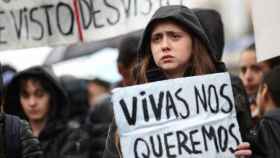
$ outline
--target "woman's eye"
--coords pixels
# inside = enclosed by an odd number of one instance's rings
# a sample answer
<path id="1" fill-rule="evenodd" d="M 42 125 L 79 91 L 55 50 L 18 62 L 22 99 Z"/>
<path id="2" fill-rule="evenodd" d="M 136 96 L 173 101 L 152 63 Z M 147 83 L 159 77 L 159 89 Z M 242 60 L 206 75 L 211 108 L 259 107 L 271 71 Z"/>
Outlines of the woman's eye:
<path id="1" fill-rule="evenodd" d="M 42 91 L 38 91 L 37 93 L 36 91 L 36 96 L 40 98 L 44 96 L 45 93 Z"/>
<path id="2" fill-rule="evenodd" d="M 172 34 L 172 38 L 177 39 L 179 39 L 181 36 L 177 34 Z"/>
<path id="3" fill-rule="evenodd" d="M 23 98 L 28 98 L 28 94 L 24 93 L 22 93 L 19 95 Z"/>
<path id="4" fill-rule="evenodd" d="M 152 38 L 152 42 L 157 43 L 155 42 L 159 42 L 160 38 L 160 36 L 153 36 Z"/>

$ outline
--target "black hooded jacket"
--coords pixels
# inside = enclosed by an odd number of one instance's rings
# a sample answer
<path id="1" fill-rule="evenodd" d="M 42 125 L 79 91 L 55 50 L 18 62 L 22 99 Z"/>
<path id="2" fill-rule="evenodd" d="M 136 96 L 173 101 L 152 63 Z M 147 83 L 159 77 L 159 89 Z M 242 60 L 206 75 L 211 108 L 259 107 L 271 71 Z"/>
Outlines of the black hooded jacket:
<path id="1" fill-rule="evenodd" d="M 224 64 L 216 59 L 215 54 L 215 50 L 210 42 L 206 33 L 197 16 L 192 10 L 184 6 L 165 6 L 167 7 L 162 7 L 155 13 L 144 31 L 138 52 L 138 62 L 143 59 L 145 53 L 151 53 L 150 44 L 150 36 L 152 29 L 154 23 L 158 21 L 165 20 L 172 20 L 181 25 L 181 26 L 185 26 L 188 31 L 202 41 L 208 50 L 210 54 L 209 55 L 214 63 L 215 65 L 216 71 L 212 73 L 225 72 L 226 70 Z M 248 122 L 244 119 L 250 119 L 250 114 L 247 109 L 243 109 L 242 105 L 247 103 L 246 100 L 246 96 L 241 96 L 239 92 L 241 90 L 237 84 L 240 84 L 240 82 L 233 82 L 233 92 L 236 105 L 238 121 L 240 125 L 240 129 L 243 139 L 245 139 L 251 127 L 250 123 L 242 123 L 244 122 Z M 110 128 L 108 136 L 103 158 L 115 158 L 119 157 L 118 155 L 118 151 L 115 144 L 115 135 L 117 128 L 114 121 L 111 128 Z M 149 83 L 150 82 L 162 80 L 165 80 L 166 78 L 162 72 L 157 67 L 152 59 L 151 60 L 146 75 Z M 189 77 L 195 74 L 191 74 L 185 73 Z M 216 42 L 215 40 L 211 42 Z"/>
<path id="2" fill-rule="evenodd" d="M 223 72 L 225 71 L 225 67 L 223 63 L 217 60 L 214 54 L 215 50 L 215 49 L 212 45 L 205 31 L 198 18 L 192 10 L 184 6 L 178 5 L 174 5 L 170 6 L 167 6 L 159 8 L 153 16 L 151 20 L 150 20 L 143 33 L 142 39 L 141 39 L 138 52 L 138 62 L 143 59 L 145 53 L 152 54 L 151 52 L 150 43 L 150 35 L 154 25 L 156 22 L 164 20 L 170 20 L 174 21 L 180 25 L 193 35 L 197 37 L 206 47 L 210 54 L 209 55 L 211 59 L 214 63 L 216 70 L 216 72 Z M 148 82 L 150 82 L 162 80 L 166 79 L 165 75 L 160 71 L 154 62 L 152 58 L 151 59 L 149 67 L 148 65 L 147 74 Z M 186 71 L 186 75 L 190 76 L 195 74 L 192 74 Z"/>
<path id="3" fill-rule="evenodd" d="M 250 144 L 253 151 L 253 153 L 252 158 L 274 158 L 279 156 L 280 154 L 280 110 L 278 107 L 277 109 L 266 113 L 263 118 L 257 125 L 255 129 L 251 133 Z"/>
<path id="4" fill-rule="evenodd" d="M 52 98 L 50 101 L 50 109 L 45 127 L 43 129 L 40 133 L 38 138 L 41 144 L 44 154 L 45 158 L 53 158 L 57 157 L 62 158 L 71 155 L 74 157 L 85 157 L 79 155 L 85 155 L 84 150 L 87 150 L 81 148 L 82 143 L 86 138 L 82 138 L 76 134 L 75 135 L 75 130 L 67 128 L 65 120 L 67 113 L 66 111 L 68 103 L 67 98 L 64 92 L 54 77 L 49 74 L 47 70 L 41 67 L 37 66 L 23 71 L 16 75 L 10 83 L 7 88 L 6 94 L 4 102 L 4 111 L 9 114 L 15 115 L 20 117 L 23 119 L 28 120 L 22 109 L 20 102 L 20 81 L 27 77 L 33 77 L 40 80 L 43 84 L 48 82 L 50 85 L 47 91 L 55 94 L 50 94 Z"/>
<path id="5" fill-rule="evenodd" d="M 148 24 L 145 30 L 140 44 L 139 53 L 139 61 L 144 57 L 143 53 L 151 53 L 150 48 L 150 35 L 154 23 L 161 20 L 173 20 L 185 27 L 195 36 L 201 40 L 207 48 L 210 54 L 209 55 L 214 63 L 215 65 L 216 71 L 212 73 L 225 72 L 226 70 L 225 65 L 217 58 L 221 58 L 224 45 L 223 30 L 223 26 L 220 15 L 217 12 L 210 9 L 194 9 L 192 10 L 184 6 L 178 6 L 168 6 L 160 8 L 154 15 Z M 250 112 L 248 98 L 241 80 L 237 76 L 231 75 L 231 79 L 232 83 L 233 93 L 235 101 L 237 113 L 237 120 L 239 124 L 242 138 L 246 141 L 252 126 L 251 114 Z M 153 61 L 151 61 L 147 71 L 147 76 L 149 82 L 157 81 L 166 79 L 165 75 L 159 70 Z M 191 76 L 195 74 L 186 74 L 186 76 Z M 214 35 L 216 31 L 218 35 Z M 207 28 L 207 26 L 211 27 L 213 28 Z"/>

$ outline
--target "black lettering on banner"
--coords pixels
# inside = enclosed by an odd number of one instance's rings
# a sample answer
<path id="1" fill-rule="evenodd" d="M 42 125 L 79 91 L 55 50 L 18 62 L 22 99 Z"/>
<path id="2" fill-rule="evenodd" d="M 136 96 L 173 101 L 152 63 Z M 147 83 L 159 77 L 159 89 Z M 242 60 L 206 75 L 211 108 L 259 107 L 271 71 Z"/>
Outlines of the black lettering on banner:
<path id="1" fill-rule="evenodd" d="M 182 151 L 183 149 L 190 154 L 192 153 L 192 151 L 187 145 L 188 138 L 186 134 L 182 131 L 177 131 L 176 134 L 178 145 L 178 150 L 180 155 L 182 155 Z"/>
<path id="2" fill-rule="evenodd" d="M 52 32 L 51 22 L 50 17 L 50 12 L 49 14 L 50 9 L 54 7 L 54 5 L 53 4 L 50 4 L 46 5 L 42 5 L 41 8 L 44 9 L 45 13 L 47 26 L 48 34 L 50 37 L 53 33 Z"/>
<path id="3" fill-rule="evenodd" d="M 142 9 L 141 13 L 144 15 L 147 15 L 151 13 L 152 9 L 152 6 L 153 4 L 151 0 L 145 0 L 148 1 L 148 6 L 150 7 L 144 7 L 149 9 L 146 10 L 148 11 L 143 11 Z M 143 0 L 141 0 L 141 1 L 142 1 Z"/>
<path id="4" fill-rule="evenodd" d="M 226 150 L 228 145 L 228 136 L 227 129 L 225 127 L 221 126 L 218 128 L 219 145 L 221 150 L 223 152 L 227 151 Z"/>
<path id="5" fill-rule="evenodd" d="M 30 39 L 29 27 L 28 14 L 27 15 L 28 10 L 25 6 L 23 9 L 24 13 L 24 18 L 26 33 L 26 39 Z"/>
<path id="6" fill-rule="evenodd" d="M 175 158 L 176 156 L 176 154 L 169 153 L 171 152 L 169 151 L 173 148 L 175 148 L 175 145 L 170 145 L 168 139 L 168 137 L 173 135 L 173 133 L 171 132 L 167 133 L 165 133 L 164 136 L 164 140 L 165 148 L 167 153 L 167 157 L 170 158 Z"/>
<path id="7" fill-rule="evenodd" d="M 219 147 L 217 137 L 215 133 L 215 131 L 214 127 L 210 126 L 209 125 L 209 130 L 207 130 L 205 126 L 202 126 L 202 132 L 204 143 L 205 151 L 208 151 L 208 145 L 207 141 L 208 142 L 207 140 L 213 140 L 215 145 L 216 150 L 219 154 L 220 150 L 219 152 Z"/>
<path id="8" fill-rule="evenodd" d="M 130 115 L 126 104 L 124 100 L 123 99 L 119 100 L 121 101 L 119 102 L 124 113 L 126 120 L 127 121 L 129 125 L 135 125 L 136 121 L 137 111 L 137 97 L 133 97 L 132 100 L 133 98 L 132 109 L 132 114 Z"/>
<path id="9" fill-rule="evenodd" d="M 222 109 L 220 110 L 225 113 L 230 113 L 233 109 L 233 103 L 230 98 L 230 97 L 225 94 L 224 95 L 224 90 L 227 85 L 228 87 L 228 84 L 224 84 L 221 86 L 220 93 L 221 97 L 225 99 L 228 103 L 229 107 L 228 110 Z"/>
<path id="10" fill-rule="evenodd" d="M 207 110 L 207 102 L 206 98 L 205 87 L 203 83 L 202 85 L 202 89 L 203 97 L 201 97 L 201 95 L 197 87 L 195 85 L 194 89 L 196 101 L 197 113 L 198 115 L 200 112 L 200 105 L 198 104 L 202 104 L 203 107 L 206 112 Z"/>
<path id="11" fill-rule="evenodd" d="M 0 45 L 3 44 L 7 44 L 7 41 L 3 40 L 2 41 L 2 36 L 1 31 L 6 29 L 5 28 L 4 26 L 0 26 Z M 0 15 L 2 14 L 6 14 L 5 13 L 4 11 L 0 11 Z"/>
<path id="12" fill-rule="evenodd" d="M 41 40 L 43 38 L 44 34 L 44 28 L 42 23 L 37 19 L 35 19 L 35 16 L 34 18 L 36 12 L 38 9 L 38 7 L 34 7 L 33 9 L 32 7 L 29 13 L 30 15 L 29 14 L 30 18 L 30 21 L 37 24 L 40 28 L 40 30 L 41 30 L 39 35 L 38 37 L 34 37 L 33 35 L 32 39 L 35 40 Z"/>
<path id="13" fill-rule="evenodd" d="M 91 0 L 79 0 L 78 3 L 79 1 L 79 6 L 80 10 L 81 20 L 83 25 L 83 29 L 86 29 L 84 30 L 88 29 L 92 22 L 91 12 L 93 7 L 93 4 Z M 85 18 L 88 17 L 88 19 Z M 86 7 L 83 7 L 84 6 Z"/>
<path id="14" fill-rule="evenodd" d="M 233 122 L 229 127 L 229 132 L 230 136 L 232 136 L 236 142 L 236 146 L 240 144 L 240 142 L 236 135 L 235 135 L 233 131 L 235 127 L 235 125 Z M 229 149 L 231 153 L 234 153 L 235 151 L 235 149 L 231 147 Z"/>
<path id="15" fill-rule="evenodd" d="M 147 123 L 149 120 L 149 115 L 147 103 L 147 99 L 145 97 L 145 93 L 146 95 L 145 91 L 141 91 L 140 93 L 140 97 L 141 95 L 143 97 L 142 101 L 143 111 L 144 117 L 144 119 Z"/>
<path id="16" fill-rule="evenodd" d="M 15 11 L 10 11 L 11 16 L 14 24 L 15 32 L 16 30 L 17 39 L 20 39 L 21 37 L 21 35 L 23 27 L 23 10 L 19 10 L 18 13 L 19 11 L 19 17 L 18 15 L 19 20 L 17 23 L 17 18 L 15 17 L 17 17 L 14 12 Z"/>
<path id="17" fill-rule="evenodd" d="M 116 12 L 116 16 L 117 16 L 116 20 L 112 21 L 111 19 L 107 18 L 107 22 L 111 25 L 114 25 L 118 23 L 120 19 L 121 14 L 120 13 L 119 9 L 108 2 L 108 0 L 104 0 L 104 4 L 109 8 L 110 8 Z"/>
<path id="18" fill-rule="evenodd" d="M 97 23 L 97 19 L 101 19 L 99 18 L 97 18 L 97 14 L 101 13 L 101 10 L 99 10 L 95 9 L 95 5 L 92 5 L 92 10 L 91 14 L 93 19 L 93 21 L 95 28 L 100 28 L 104 27 L 104 24 L 99 24 Z"/>
<path id="19" fill-rule="evenodd" d="M 131 4 L 131 0 L 121 0 L 122 3 L 126 14 L 126 18 L 129 18 L 130 16 Z M 126 5 L 125 1 L 128 1 L 128 4 Z M 135 1 L 136 0 L 134 0 L 134 1 Z"/>
<path id="20" fill-rule="evenodd" d="M 154 113 L 156 120 L 160 120 L 161 118 L 162 107 L 163 105 L 164 92 L 160 92 L 159 95 L 159 97 L 157 105 L 156 106 L 155 100 L 153 96 L 154 95 L 149 95 L 149 99 L 151 104 L 152 109 Z"/>
<path id="21" fill-rule="evenodd" d="M 211 84 L 210 86 L 209 84 L 208 91 L 208 104 L 212 113 L 218 113 L 219 109 L 219 100 L 216 88 L 215 86 Z M 212 97 L 211 97 L 214 92 L 214 97 L 216 103 L 215 107 L 212 107 L 214 106 L 210 103 L 214 103 L 213 102 L 211 98 L 214 98 Z"/>
<path id="22" fill-rule="evenodd" d="M 166 93 L 166 111 L 168 120 L 170 117 L 170 113 L 172 109 L 177 119 L 179 117 L 178 114 L 176 107 L 176 106 L 172 97 L 172 96 L 168 90 Z"/>
<path id="23" fill-rule="evenodd" d="M 56 18 L 58 30 L 59 30 L 61 34 L 66 35 L 73 34 L 74 22 L 74 14 L 72 10 L 71 6 L 70 6 L 66 3 L 60 2 L 57 4 L 56 11 Z M 70 21 L 70 25 L 68 30 L 63 30 L 61 24 L 64 26 L 65 26 L 64 20 L 61 23 L 61 15 L 63 15 L 62 19 L 66 19 L 65 18 L 65 15 L 59 13 L 66 13 L 66 9 L 67 10 L 69 11 L 70 19 L 69 19 L 66 21 Z M 61 12 L 62 8 L 66 8 L 64 10 L 64 12 Z"/>
<path id="24" fill-rule="evenodd" d="M 184 105 L 186 109 L 186 113 L 184 116 L 180 111 L 180 116 L 184 119 L 188 117 L 189 117 L 190 113 L 189 106 L 187 102 L 181 97 L 180 98 L 179 94 L 182 90 L 182 88 L 178 89 L 175 93 L 175 97 L 184 104 Z"/>
<path id="25" fill-rule="evenodd" d="M 150 140 L 152 148 L 153 154 L 157 157 L 162 157 L 163 155 L 163 148 L 161 140 L 160 135 L 156 135 L 158 141 L 157 145 L 154 141 L 153 136 L 150 136 Z M 156 151 L 157 146 L 158 148 Z"/>
<path id="26" fill-rule="evenodd" d="M 149 158 L 150 156 L 150 150 L 148 144 L 145 140 L 141 138 L 137 138 L 135 141 L 134 146 L 134 157 L 137 158 Z M 142 153 L 138 153 L 138 145 L 139 143 L 143 144 L 139 146 L 141 146 L 145 145 L 145 146 L 147 150 L 145 154 L 144 150 Z"/>
<path id="27" fill-rule="evenodd" d="M 194 140 L 194 134 L 198 133 L 198 130 L 196 129 L 191 131 L 190 132 L 190 142 L 191 140 L 193 154 L 201 154 L 202 152 L 202 151 L 197 149 L 196 146 L 201 144 L 201 142 L 197 141 Z"/>

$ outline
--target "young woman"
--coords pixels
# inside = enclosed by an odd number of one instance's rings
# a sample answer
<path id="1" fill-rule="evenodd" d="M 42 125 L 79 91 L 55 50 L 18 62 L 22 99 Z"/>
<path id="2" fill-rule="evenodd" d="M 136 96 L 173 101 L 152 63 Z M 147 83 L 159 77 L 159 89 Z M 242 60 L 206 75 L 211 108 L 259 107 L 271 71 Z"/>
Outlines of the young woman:
<path id="1" fill-rule="evenodd" d="M 212 47 L 203 28 L 195 14 L 188 8 L 184 6 L 168 6 L 158 9 L 146 27 L 140 43 L 138 61 L 139 64 L 136 68 L 135 72 L 136 78 L 138 84 L 162 80 L 199 75 L 222 72 L 225 71 L 224 65 L 215 59 Z M 106 147 L 103 157 L 108 158 L 117 157 L 121 157 L 119 147 L 119 140 L 116 126 L 114 122 L 110 130 Z"/>

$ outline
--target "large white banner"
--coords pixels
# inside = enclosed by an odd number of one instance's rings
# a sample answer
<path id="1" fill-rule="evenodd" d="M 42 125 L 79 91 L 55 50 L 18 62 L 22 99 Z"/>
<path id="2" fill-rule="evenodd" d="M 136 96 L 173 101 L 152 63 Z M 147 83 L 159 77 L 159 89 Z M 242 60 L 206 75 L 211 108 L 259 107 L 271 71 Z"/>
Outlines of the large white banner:
<path id="1" fill-rule="evenodd" d="M 280 56 L 280 23 L 280 1 L 278 0 L 271 0 L 267 1 L 261 0 L 253 0 L 252 3 L 254 31 L 255 33 L 256 46 L 257 54 L 257 60 L 260 61 L 266 60 L 275 57 Z"/>
<path id="2" fill-rule="evenodd" d="M 113 90 L 113 99 L 115 118 L 119 130 L 122 154 L 124 158 L 155 158 L 159 157 L 166 158 L 174 157 L 181 158 L 199 158 L 203 157 L 212 158 L 234 158 L 233 151 L 241 141 L 238 124 L 236 118 L 236 113 L 230 78 L 228 73 L 215 74 L 162 81 L 124 88 L 120 88 Z"/>
<path id="3" fill-rule="evenodd" d="M 91 41 L 104 39 L 120 35 L 144 28 L 150 18 L 157 9 L 162 6 L 178 4 L 192 7 L 192 0 L 0 0 L 0 50 L 18 48 L 34 47 L 46 45 L 55 46 L 64 44 L 68 44 L 87 41 Z"/>

